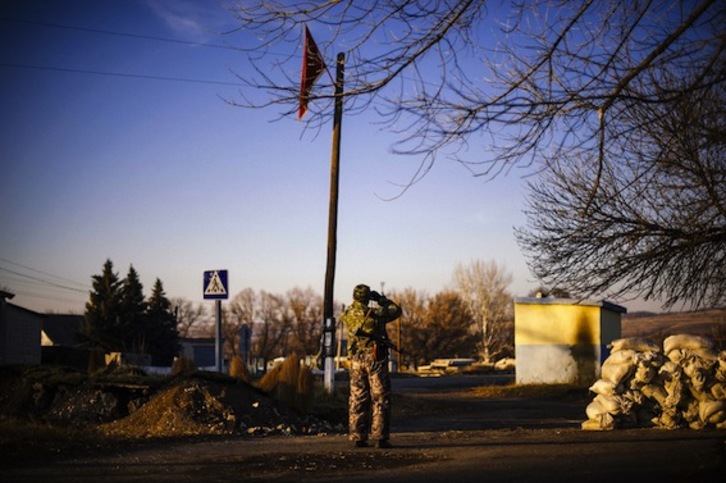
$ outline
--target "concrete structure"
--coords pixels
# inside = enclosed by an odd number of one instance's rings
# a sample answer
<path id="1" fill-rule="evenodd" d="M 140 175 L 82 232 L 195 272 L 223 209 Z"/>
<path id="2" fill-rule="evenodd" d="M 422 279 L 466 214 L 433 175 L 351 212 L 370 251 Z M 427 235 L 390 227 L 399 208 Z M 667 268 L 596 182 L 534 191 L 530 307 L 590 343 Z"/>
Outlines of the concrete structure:
<path id="1" fill-rule="evenodd" d="M 609 354 L 607 344 L 621 337 L 621 315 L 626 312 L 625 308 L 606 301 L 598 302 L 551 298 L 528 298 L 515 298 L 515 336 L 516 384 L 590 384 L 600 377 L 601 365 Z"/>

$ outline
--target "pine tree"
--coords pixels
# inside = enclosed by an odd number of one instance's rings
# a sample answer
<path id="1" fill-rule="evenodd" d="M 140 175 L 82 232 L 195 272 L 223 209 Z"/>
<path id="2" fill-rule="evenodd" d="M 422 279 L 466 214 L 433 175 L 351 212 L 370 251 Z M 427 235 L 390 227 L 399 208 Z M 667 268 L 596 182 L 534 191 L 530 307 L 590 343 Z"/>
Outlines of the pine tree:
<path id="1" fill-rule="evenodd" d="M 123 345 L 123 349 L 126 350 L 139 353 L 148 353 L 147 349 L 148 343 L 146 339 L 147 326 L 146 309 L 146 304 L 143 293 L 143 287 L 139 279 L 139 275 L 131 264 L 127 275 L 123 282 L 121 293 L 120 313 L 118 329 L 124 332 Z"/>
<path id="2" fill-rule="evenodd" d="M 86 304 L 83 325 L 78 335 L 83 345 L 91 347 L 100 346 L 109 351 L 122 349 L 124 333 L 118 330 L 119 320 L 119 308 L 122 283 L 118 278 L 118 274 L 113 271 L 113 262 L 108 258 L 103 267 L 102 275 L 93 275 L 93 290 L 90 294 L 89 300 Z"/>
<path id="3" fill-rule="evenodd" d="M 165 295 L 162 283 L 157 277 L 147 308 L 147 332 L 146 336 L 149 350 L 153 358 L 152 363 L 155 365 L 170 365 L 174 357 L 179 353 L 178 342 L 178 338 L 177 321 L 170 302 Z"/>

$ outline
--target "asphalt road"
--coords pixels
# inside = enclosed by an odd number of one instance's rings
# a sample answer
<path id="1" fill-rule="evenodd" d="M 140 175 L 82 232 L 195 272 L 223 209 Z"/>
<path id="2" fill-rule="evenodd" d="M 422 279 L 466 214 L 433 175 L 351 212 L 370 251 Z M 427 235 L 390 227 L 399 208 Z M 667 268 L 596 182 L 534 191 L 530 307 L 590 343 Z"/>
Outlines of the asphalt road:
<path id="1" fill-rule="evenodd" d="M 36 462 L 32 465 L 12 466 L 3 469 L 0 481 L 106 482 L 123 481 L 246 481 L 398 482 L 516 482 L 547 481 L 628 482 L 632 481 L 707 482 L 723 481 L 726 468 L 726 431 L 709 431 L 645 429 L 604 431 L 582 431 L 579 425 L 586 416 L 581 402 L 534 400 L 489 400 L 475 399 L 456 389 L 483 383 L 480 378 L 460 378 L 394 380 L 394 390 L 432 402 L 432 407 L 441 408 L 442 400 L 449 410 L 393 421 L 393 449 L 353 448 L 345 435 L 334 435 L 174 441 L 141 444 L 114 452 Z"/>

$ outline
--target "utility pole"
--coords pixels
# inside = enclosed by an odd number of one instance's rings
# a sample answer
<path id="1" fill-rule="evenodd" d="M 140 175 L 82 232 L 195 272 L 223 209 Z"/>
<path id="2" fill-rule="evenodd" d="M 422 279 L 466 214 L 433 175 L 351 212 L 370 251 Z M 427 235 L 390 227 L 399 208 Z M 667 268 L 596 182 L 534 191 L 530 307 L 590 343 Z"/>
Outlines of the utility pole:
<path id="1" fill-rule="evenodd" d="M 323 348 L 325 357 L 324 368 L 324 385 L 326 393 L 333 393 L 334 387 L 335 326 L 336 326 L 333 307 L 334 303 L 334 296 L 333 292 L 335 272 L 337 241 L 337 226 L 338 204 L 339 172 L 344 78 L 344 64 L 345 56 L 343 52 L 337 54 L 335 92 L 335 107 L 333 121 L 332 151 L 331 160 L 329 214 L 327 261 L 326 272 L 324 302 Z"/>

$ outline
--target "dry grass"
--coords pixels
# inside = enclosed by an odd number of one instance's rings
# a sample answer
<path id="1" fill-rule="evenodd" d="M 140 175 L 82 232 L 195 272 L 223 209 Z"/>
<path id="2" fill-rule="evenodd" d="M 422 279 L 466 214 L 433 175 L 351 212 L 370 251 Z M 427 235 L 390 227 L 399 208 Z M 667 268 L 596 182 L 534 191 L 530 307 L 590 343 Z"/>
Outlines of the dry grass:
<path id="1" fill-rule="evenodd" d="M 229 372 L 230 376 L 234 378 L 242 381 L 247 383 L 251 383 L 251 376 L 247 368 L 247 366 L 239 355 L 235 355 L 232 359 L 230 363 Z"/>
<path id="2" fill-rule="evenodd" d="M 588 388 L 576 385 L 562 384 L 519 385 L 515 384 L 507 385 L 481 386 L 471 389 L 472 394 L 481 398 L 498 398 L 502 399 L 519 398 L 533 398 L 564 399 L 581 397 L 587 394 Z"/>
<path id="3" fill-rule="evenodd" d="M 720 351 L 726 349 L 726 309 L 710 309 L 696 311 L 656 314 L 627 314 L 622 318 L 621 329 L 622 337 L 647 337 L 660 344 L 668 336 L 678 334 L 690 334 L 703 336 L 713 339 Z"/>

